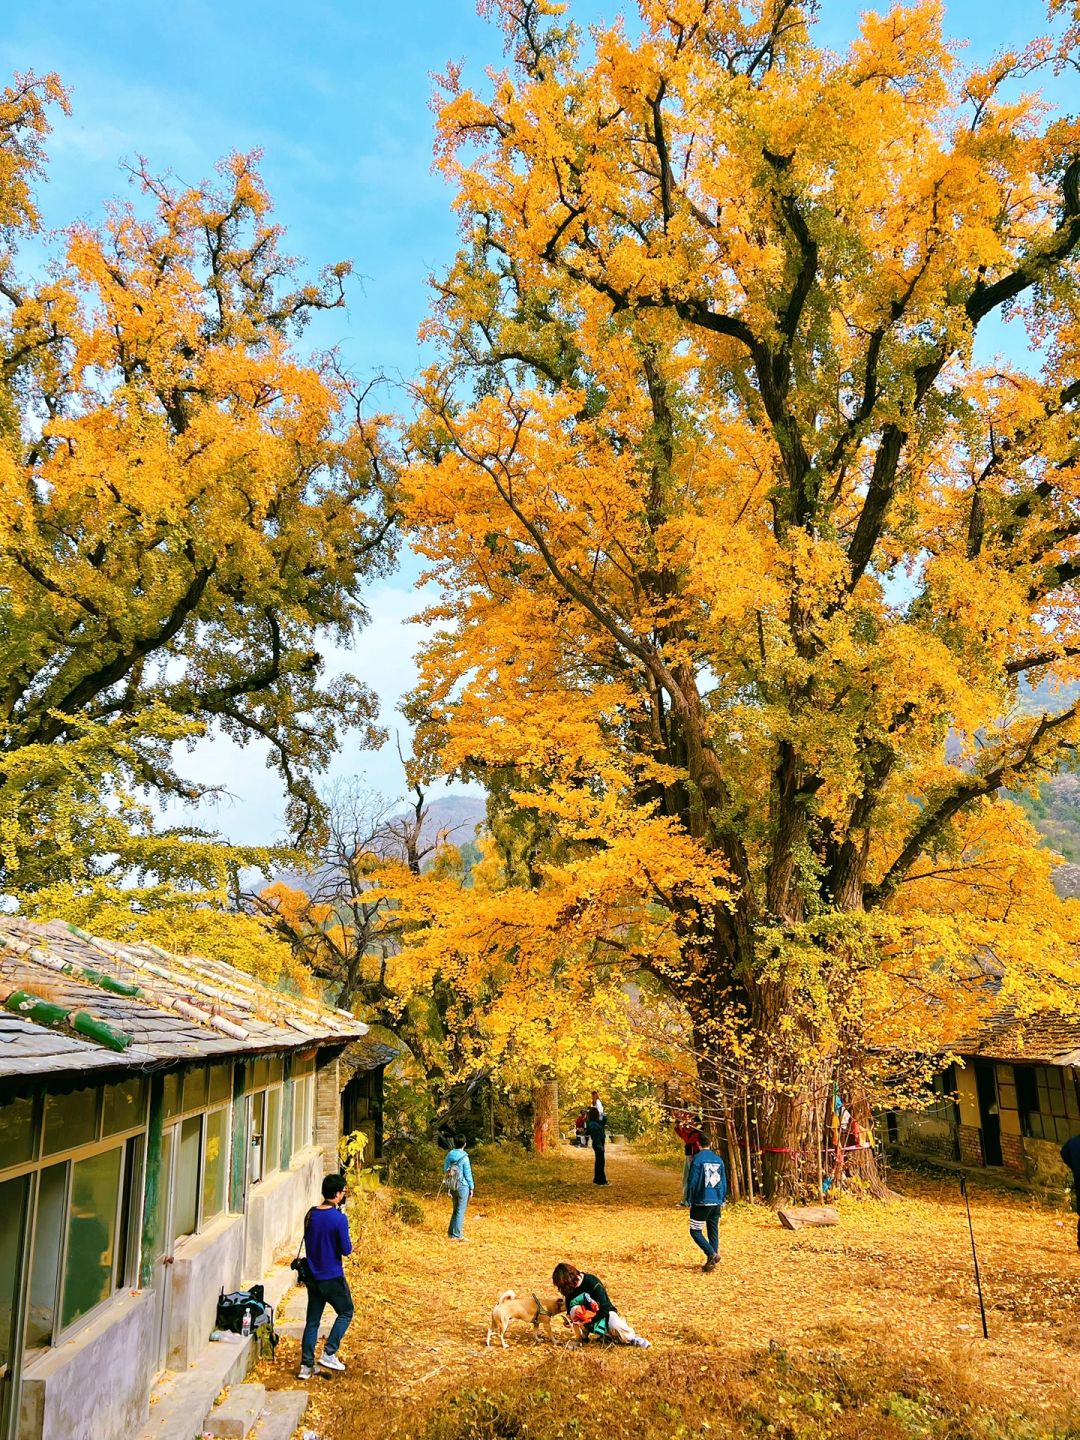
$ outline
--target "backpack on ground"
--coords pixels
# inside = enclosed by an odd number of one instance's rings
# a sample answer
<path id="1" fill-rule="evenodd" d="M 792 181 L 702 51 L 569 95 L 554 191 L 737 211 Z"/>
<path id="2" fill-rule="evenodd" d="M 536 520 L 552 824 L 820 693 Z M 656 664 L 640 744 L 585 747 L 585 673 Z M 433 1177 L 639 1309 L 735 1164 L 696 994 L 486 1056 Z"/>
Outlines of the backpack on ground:
<path id="1" fill-rule="evenodd" d="M 216 1329 L 243 1335 L 245 1313 L 250 1312 L 250 1332 L 260 1350 L 266 1343 L 272 1355 L 276 1349 L 278 1336 L 274 1326 L 273 1308 L 265 1301 L 264 1287 L 258 1283 L 249 1289 L 226 1293 L 222 1287 L 217 1306 Z"/>

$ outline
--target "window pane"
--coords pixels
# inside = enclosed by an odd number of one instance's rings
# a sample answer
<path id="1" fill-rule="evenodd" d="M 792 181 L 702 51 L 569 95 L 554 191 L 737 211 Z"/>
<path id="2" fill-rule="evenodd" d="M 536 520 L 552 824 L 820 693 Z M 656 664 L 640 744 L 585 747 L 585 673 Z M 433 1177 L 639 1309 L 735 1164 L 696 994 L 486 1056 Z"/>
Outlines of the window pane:
<path id="1" fill-rule="evenodd" d="M 202 1121 L 201 1116 L 194 1116 L 182 1122 L 181 1128 L 177 1172 L 175 1183 L 174 1237 L 178 1238 L 195 1232 L 197 1223 L 197 1207 L 200 1177 L 200 1156 Z"/>
<path id="2" fill-rule="evenodd" d="M 313 1106 L 314 1076 L 308 1075 L 294 1083 L 294 1133 L 293 1137 L 294 1149 L 299 1149 L 311 1144 L 313 1139 Z"/>
<path id="3" fill-rule="evenodd" d="M 279 1056 L 270 1058 L 269 1065 L 269 1079 L 271 1084 L 282 1082 L 284 1077 L 284 1063 L 282 1057 Z"/>
<path id="4" fill-rule="evenodd" d="M 208 1071 L 206 1067 L 202 1066 L 185 1072 L 183 1080 L 183 1108 L 185 1112 L 206 1107 L 208 1100 Z"/>
<path id="5" fill-rule="evenodd" d="M 132 1136 L 126 1141 L 123 1157 L 122 1187 L 113 1281 L 113 1289 L 121 1288 L 129 1281 L 129 1272 L 138 1273 L 138 1258 L 131 1254 L 134 1244 L 132 1230 L 137 1218 L 139 1197 L 141 1192 L 143 1136 Z"/>
<path id="6" fill-rule="evenodd" d="M 249 1182 L 256 1185 L 261 1179 L 264 1172 L 263 1153 L 264 1143 L 266 1091 L 259 1091 L 251 1097 L 251 1136 L 248 1148 L 249 1162 Z"/>
<path id="7" fill-rule="evenodd" d="M 260 1057 L 253 1062 L 253 1087 L 257 1089 L 264 1089 L 269 1081 L 269 1059 L 265 1057 Z"/>
<path id="8" fill-rule="evenodd" d="M 292 1075 L 295 1077 L 314 1073 L 315 1060 L 313 1055 L 306 1057 L 294 1057 L 292 1064 Z"/>
<path id="9" fill-rule="evenodd" d="M 111 1085 L 106 1088 L 104 1098 L 104 1118 L 103 1135 L 108 1136 L 141 1127 L 145 1121 L 145 1081 L 141 1078 L 134 1078 L 119 1085 Z"/>
<path id="10" fill-rule="evenodd" d="M 27 1348 L 49 1343 L 53 1333 L 58 1270 L 66 1210 L 67 1162 L 62 1162 L 42 1170 L 40 1177 L 32 1263 L 26 1341 Z"/>
<path id="11" fill-rule="evenodd" d="M 29 1162 L 34 1158 L 33 1112 L 33 1099 L 19 1099 L 0 1107 L 0 1170 Z"/>
<path id="12" fill-rule="evenodd" d="M 97 1111 L 98 1091 L 92 1087 L 62 1095 L 47 1095 L 45 1104 L 44 1154 L 49 1155 L 64 1150 L 70 1150 L 97 1139 Z"/>
<path id="13" fill-rule="evenodd" d="M 11 1360 L 11 1325 L 15 1294 L 21 1235 L 24 1217 L 26 1196 L 30 1182 L 29 1176 L 23 1176 L 0 1183 L 0 1374 Z"/>
<path id="14" fill-rule="evenodd" d="M 76 1162 L 73 1168 L 71 1209 L 64 1272 L 62 1317 L 65 1328 L 111 1293 L 114 1262 L 114 1244 L 123 1152 L 121 1146 Z"/>
<path id="15" fill-rule="evenodd" d="M 154 1231 L 154 1260 L 171 1253 L 173 1236 L 167 1233 L 168 1203 L 172 1182 L 173 1150 L 173 1142 L 176 1126 L 163 1132 L 158 1184 L 155 1200 Z"/>
<path id="16" fill-rule="evenodd" d="M 265 1173 L 276 1171 L 280 1165 L 281 1139 L 281 1109 L 282 1089 L 278 1087 L 267 1092 L 267 1108 L 266 1131 L 263 1156 Z"/>
<path id="17" fill-rule="evenodd" d="M 204 1174 L 202 1188 L 202 1219 L 204 1223 L 224 1210 L 226 1182 L 228 1169 L 229 1108 L 222 1108 L 209 1113 L 206 1118 Z"/>
<path id="18" fill-rule="evenodd" d="M 213 1066 L 210 1071 L 209 1090 L 209 1100 L 211 1104 L 218 1102 L 224 1102 L 232 1099 L 233 1083 L 233 1068 L 231 1064 Z"/>
<path id="19" fill-rule="evenodd" d="M 165 1119 L 171 1119 L 180 1113 L 181 1106 L 180 1085 L 180 1072 L 171 1072 L 165 1075 L 163 1091 L 164 1115 Z"/>

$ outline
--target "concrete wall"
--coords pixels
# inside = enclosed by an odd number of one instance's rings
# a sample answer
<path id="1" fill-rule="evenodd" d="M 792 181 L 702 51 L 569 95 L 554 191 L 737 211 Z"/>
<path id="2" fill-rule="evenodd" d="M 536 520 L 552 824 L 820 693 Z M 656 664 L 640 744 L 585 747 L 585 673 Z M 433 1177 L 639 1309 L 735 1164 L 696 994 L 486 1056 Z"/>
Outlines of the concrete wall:
<path id="1" fill-rule="evenodd" d="M 215 1324 L 217 1301 L 221 1288 L 230 1291 L 240 1288 L 244 1280 L 244 1216 L 223 1215 L 212 1221 L 204 1231 L 177 1244 L 174 1253 L 168 1351 L 168 1368 L 185 1369 L 193 1362 L 208 1341 Z"/>
<path id="2" fill-rule="evenodd" d="M 1027 1167 L 1027 1173 L 1033 1187 L 1044 1192 L 1047 1199 L 1056 1204 L 1068 1205 L 1071 1200 L 1071 1175 L 1062 1162 L 1059 1143 L 1026 1136 L 1023 1143 Z"/>
<path id="3" fill-rule="evenodd" d="M 70 1339 L 42 1353 L 27 1365 L 23 1374 L 19 1434 L 27 1440 L 41 1435 L 47 1440 L 131 1440 L 145 1426 L 155 1366 L 157 1300 L 151 1291 L 122 1294 Z"/>
<path id="4" fill-rule="evenodd" d="M 303 1219 L 310 1207 L 321 1199 L 321 1180 L 332 1162 L 325 1159 L 319 1146 L 312 1146 L 293 1155 L 291 1170 L 277 1172 L 248 1190 L 247 1226 L 244 1255 L 245 1286 L 254 1277 L 262 1276 L 275 1260 L 295 1254 L 302 1233 Z"/>
<path id="5" fill-rule="evenodd" d="M 900 1112 L 897 1116 L 897 1142 L 900 1148 L 939 1159 L 956 1160 L 958 1156 L 956 1133 L 951 1121 L 934 1112 L 922 1113 L 910 1113 Z"/>

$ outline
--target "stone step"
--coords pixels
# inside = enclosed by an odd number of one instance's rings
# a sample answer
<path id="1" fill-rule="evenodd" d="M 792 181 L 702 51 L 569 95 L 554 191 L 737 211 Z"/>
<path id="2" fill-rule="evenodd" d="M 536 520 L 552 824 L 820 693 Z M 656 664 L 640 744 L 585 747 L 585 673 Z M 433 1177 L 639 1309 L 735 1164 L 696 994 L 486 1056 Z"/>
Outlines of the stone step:
<path id="1" fill-rule="evenodd" d="M 266 1399 L 265 1385 L 256 1383 L 245 1383 L 233 1387 L 224 1400 L 208 1413 L 203 1425 L 203 1434 L 215 1437 L 219 1440 L 246 1440 L 261 1415 Z"/>
<path id="2" fill-rule="evenodd" d="M 138 1440 L 192 1440 L 194 1417 L 204 1416 L 222 1391 L 243 1381 L 250 1369 L 253 1357 L 251 1338 L 238 1338 L 238 1342 L 230 1341 L 209 1342 L 193 1365 L 186 1371 L 167 1374 L 154 1388 L 147 1422 Z"/>
<path id="3" fill-rule="evenodd" d="M 309 1397 L 306 1391 L 293 1389 L 273 1392 L 268 1394 L 260 1421 L 252 1435 L 252 1440 L 291 1440 L 306 1410 Z"/>

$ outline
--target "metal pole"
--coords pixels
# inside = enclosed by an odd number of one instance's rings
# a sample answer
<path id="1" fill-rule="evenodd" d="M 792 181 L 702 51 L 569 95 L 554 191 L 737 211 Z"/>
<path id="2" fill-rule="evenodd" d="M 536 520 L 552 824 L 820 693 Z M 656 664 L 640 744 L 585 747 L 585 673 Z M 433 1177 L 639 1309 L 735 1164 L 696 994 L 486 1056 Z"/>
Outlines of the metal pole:
<path id="1" fill-rule="evenodd" d="M 978 1261 L 965 1176 L 960 1176 L 960 1183 L 961 1193 L 964 1197 L 970 1236 L 974 1267 L 975 1278 L 978 1294 L 983 1337 L 988 1340 L 988 1332 L 985 1308 Z"/>

